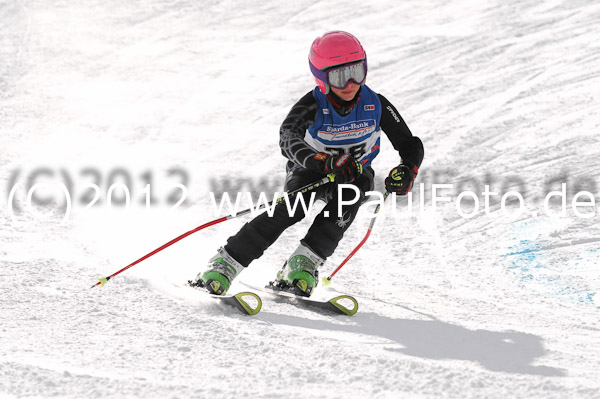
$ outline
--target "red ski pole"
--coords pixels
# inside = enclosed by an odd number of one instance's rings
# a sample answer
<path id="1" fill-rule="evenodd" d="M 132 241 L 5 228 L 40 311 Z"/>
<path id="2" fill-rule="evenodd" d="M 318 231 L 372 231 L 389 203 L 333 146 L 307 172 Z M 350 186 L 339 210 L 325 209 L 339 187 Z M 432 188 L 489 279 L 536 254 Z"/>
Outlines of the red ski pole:
<path id="1" fill-rule="evenodd" d="M 128 265 L 116 272 L 106 277 L 98 279 L 98 282 L 90 288 L 93 288 L 99 285 L 103 286 L 107 281 L 128 269 L 161 251 L 190 235 L 206 228 L 217 224 L 249 213 L 254 209 L 248 208 L 234 215 L 228 215 L 204 224 L 193 229 L 177 237 Z M 310 191 L 330 182 L 333 182 L 335 178 L 335 174 L 331 174 L 320 180 L 287 193 L 287 197 L 290 198 L 298 194 L 301 194 Z M 275 202 L 279 203 L 285 200 L 285 196 L 270 202 L 265 206 L 270 206 Z"/>
<path id="2" fill-rule="evenodd" d="M 362 240 L 355 248 L 344 260 L 332 273 L 329 277 L 325 277 L 321 280 L 325 286 L 329 286 L 331 284 L 331 280 L 336 273 L 347 263 L 362 246 L 366 242 L 370 235 L 374 225 L 376 218 L 376 216 L 380 209 L 381 205 L 382 204 L 378 204 L 377 208 L 375 210 L 374 215 L 370 223 L 368 230 L 366 234 Z M 386 191 L 383 198 L 384 203 L 389 194 L 390 193 Z"/>

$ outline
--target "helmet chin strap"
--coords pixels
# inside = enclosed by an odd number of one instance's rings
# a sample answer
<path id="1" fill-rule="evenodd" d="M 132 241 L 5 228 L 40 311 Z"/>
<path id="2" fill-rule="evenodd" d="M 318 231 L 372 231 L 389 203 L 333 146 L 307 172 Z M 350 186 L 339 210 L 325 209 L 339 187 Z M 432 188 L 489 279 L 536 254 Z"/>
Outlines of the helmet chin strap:
<path id="1" fill-rule="evenodd" d="M 329 90 L 328 95 L 327 93 L 327 98 L 331 103 L 334 107 L 334 108 L 340 115 L 345 116 L 351 113 L 353 109 L 359 100 L 362 88 L 362 85 L 353 99 L 349 101 L 345 101 L 337 96 L 333 91 Z"/>

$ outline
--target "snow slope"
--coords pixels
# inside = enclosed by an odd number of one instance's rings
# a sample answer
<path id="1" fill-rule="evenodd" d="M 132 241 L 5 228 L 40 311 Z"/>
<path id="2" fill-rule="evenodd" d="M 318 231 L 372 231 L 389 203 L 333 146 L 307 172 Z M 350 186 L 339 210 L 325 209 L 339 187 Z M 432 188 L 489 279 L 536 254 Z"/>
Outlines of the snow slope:
<path id="1" fill-rule="evenodd" d="M 0 307 L 0 397 L 258 397 L 448 397 L 599 398 L 600 300 L 598 206 L 577 208 L 586 218 L 578 216 L 570 205 L 577 192 L 587 191 L 598 201 L 600 49 L 597 32 L 600 6 L 590 1 L 315 1 L 276 2 L 110 1 L 22 1 L 0 2 Z M 249 217 L 243 217 L 203 230 L 121 274 L 102 288 L 88 289 L 94 283 L 182 233 L 219 216 L 211 208 L 210 192 L 264 191 L 269 195 L 281 188 L 285 161 L 278 149 L 278 127 L 292 104 L 314 86 L 305 58 L 314 37 L 333 29 L 349 30 L 361 40 L 369 55 L 369 86 L 391 99 L 427 151 L 414 192 L 412 215 L 405 198 L 385 207 L 368 242 L 334 279 L 331 288 L 320 287 L 315 295 L 325 297 L 337 292 L 353 293 L 361 303 L 359 313 L 351 318 L 317 314 L 264 296 L 263 310 L 257 317 L 244 317 L 182 286 Z M 309 225 L 309 219 L 292 228 L 239 278 L 257 286 L 271 279 Z M 369 222 L 366 211 L 358 218 L 323 271 L 329 274 L 363 238 Z M 382 178 L 399 161 L 386 138 L 375 165 L 378 191 L 383 189 Z M 565 182 L 566 213 L 560 216 L 561 196 L 550 201 L 552 216 L 542 210 L 547 193 L 561 190 Z M 433 208 L 433 183 L 454 185 L 437 193 L 452 199 Z M 458 193 L 467 190 L 477 193 L 477 204 L 468 194 L 459 201 L 463 213 L 479 210 L 467 219 L 457 212 Z M 516 196 L 506 197 L 506 211 L 501 208 L 502 195 L 517 190 L 523 197 L 523 212 L 518 216 Z M 32 204 L 27 207 L 27 191 L 38 182 Z M 483 191 L 496 192 L 485 211 Z M 129 190 L 131 204 L 126 208 L 123 185 Z M 247 289 L 236 281 L 231 290 Z M 184 196 L 186 202 L 171 209 Z"/>

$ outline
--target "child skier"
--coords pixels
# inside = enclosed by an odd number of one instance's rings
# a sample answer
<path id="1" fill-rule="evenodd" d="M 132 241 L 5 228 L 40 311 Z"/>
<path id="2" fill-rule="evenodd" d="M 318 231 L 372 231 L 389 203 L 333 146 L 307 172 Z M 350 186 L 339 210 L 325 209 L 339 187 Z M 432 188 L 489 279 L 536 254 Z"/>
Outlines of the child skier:
<path id="1" fill-rule="evenodd" d="M 282 153 L 288 160 L 286 167 L 287 175 L 284 185 L 286 191 L 292 191 L 316 181 L 331 173 L 335 173 L 335 182 L 316 188 L 316 198 L 324 200 L 327 204 L 313 222 L 307 233 L 277 276 L 277 285 L 298 295 L 310 296 L 318 281 L 318 270 L 333 253 L 342 237 L 353 221 L 364 198 L 364 193 L 374 189 L 374 172 L 370 165 L 379 152 L 381 129 L 385 132 L 401 159 L 401 163 L 392 169 L 385 181 L 386 191 L 404 196 L 411 188 L 425 154 L 420 138 L 413 136 L 397 110 L 388 100 L 365 85 L 367 70 L 366 54 L 360 42 L 351 34 L 341 31 L 331 31 L 313 41 L 309 55 L 309 66 L 318 86 L 298 101 L 292 108 L 280 128 L 280 145 Z M 209 261 L 208 267 L 197 275 L 193 285 L 204 287 L 212 294 L 224 295 L 232 282 L 252 261 L 260 257 L 267 248 L 274 243 L 283 231 L 305 217 L 302 207 L 298 206 L 294 214 L 290 215 L 284 202 L 276 206 L 272 218 L 265 212 L 244 225 Z M 339 201 L 352 202 L 356 194 L 354 190 L 337 190 L 337 184 L 352 184 L 360 190 L 361 200 L 351 205 L 344 205 L 338 215 Z"/>

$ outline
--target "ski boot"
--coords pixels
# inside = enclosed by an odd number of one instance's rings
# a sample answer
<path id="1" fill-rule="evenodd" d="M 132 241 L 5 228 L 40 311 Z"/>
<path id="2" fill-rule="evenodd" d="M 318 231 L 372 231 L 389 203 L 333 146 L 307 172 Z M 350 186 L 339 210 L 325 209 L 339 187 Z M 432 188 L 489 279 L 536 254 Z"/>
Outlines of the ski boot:
<path id="1" fill-rule="evenodd" d="M 306 246 L 302 242 L 295 251 L 285 263 L 282 269 L 278 272 L 276 281 L 272 284 L 275 288 L 293 293 L 294 295 L 309 297 L 312 293 L 318 282 L 318 268 L 324 264 L 325 260 L 316 254 Z"/>
<path id="2" fill-rule="evenodd" d="M 243 266 L 227 253 L 222 246 L 216 255 L 210 259 L 208 267 L 205 271 L 198 273 L 194 281 L 190 281 L 191 287 L 200 287 L 206 289 L 210 294 L 219 295 L 225 295 L 235 277 L 245 269 Z"/>

